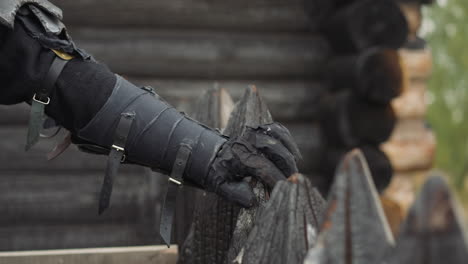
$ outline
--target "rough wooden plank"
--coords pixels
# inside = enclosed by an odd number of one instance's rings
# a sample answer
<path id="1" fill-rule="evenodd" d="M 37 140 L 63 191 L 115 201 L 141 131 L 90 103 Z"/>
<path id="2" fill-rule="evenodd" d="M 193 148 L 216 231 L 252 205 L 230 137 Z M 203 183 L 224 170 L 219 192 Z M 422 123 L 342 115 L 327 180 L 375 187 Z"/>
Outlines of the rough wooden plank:
<path id="1" fill-rule="evenodd" d="M 298 121 L 306 121 L 317 119 L 318 103 L 320 97 L 327 88 L 325 84 L 318 81 L 292 80 L 260 80 L 256 79 L 248 80 L 220 80 L 216 81 L 212 80 L 192 79 L 170 79 L 138 78 L 129 76 L 129 79 L 139 85 L 149 85 L 155 87 L 159 95 L 178 109 L 178 110 L 192 113 L 194 109 L 191 109 L 196 99 L 207 89 L 217 86 L 225 89 L 233 96 L 234 100 L 240 99 L 244 90 L 248 85 L 253 84 L 263 91 L 263 97 L 269 106 L 271 113 L 279 122 Z M 26 125 L 29 117 L 29 107 L 26 103 L 14 106 L 0 106 L 0 125 Z"/>
<path id="2" fill-rule="evenodd" d="M 304 263 L 339 263 L 355 264 L 378 263 L 395 243 L 386 219 L 366 161 L 362 153 L 358 150 L 354 150 L 346 156 L 336 174 L 334 185 L 328 199 L 328 209 L 326 210 L 319 239 L 316 246 L 310 251 Z"/>
<path id="3" fill-rule="evenodd" d="M 278 0 L 270 1 L 266 0 L 240 1 L 232 2 L 220 0 L 209 1 L 205 0 L 185 0 L 163 1 L 131 0 L 114 1 L 110 0 L 91 1 L 87 0 L 78 1 L 62 0 L 54 0 L 56 4 L 64 10 L 65 21 L 68 25 L 104 26 L 116 27 L 120 26 L 124 27 L 133 26 L 138 27 L 205 28 L 227 30 L 260 31 L 301 31 L 307 29 L 307 20 L 303 11 L 302 0 Z"/>
<path id="4" fill-rule="evenodd" d="M 0 251 L 33 250 L 56 249 L 84 248 L 93 247 L 131 246 L 156 244 L 160 242 L 159 238 L 156 235 L 156 231 L 149 228 L 133 224 L 128 224 L 114 223 L 113 222 L 100 224 L 81 224 L 77 225 L 59 224 L 40 224 L 34 225 L 30 224 L 24 225 L 2 225 L 0 228 Z"/>
<path id="5" fill-rule="evenodd" d="M 69 172 L 74 171 L 87 172 L 104 172 L 106 164 L 107 157 L 88 154 L 78 151 L 76 147 L 72 146 L 62 155 L 53 161 L 47 162 L 45 156 L 52 148 L 52 142 L 42 140 L 29 152 L 24 152 L 24 144 L 26 136 L 26 127 L 19 127 L 0 127 L 0 145 L 1 152 L 0 155 L 0 171 L 33 171 L 37 173 L 42 172 L 65 171 Z M 305 159 L 300 164 L 302 171 L 310 171 L 318 155 L 317 150 L 323 143 L 321 137 L 319 127 L 314 123 L 283 123 L 290 129 L 293 136 L 298 143 Z M 120 168 L 122 172 L 144 172 L 141 167 L 133 165 L 124 165 Z"/>
<path id="6" fill-rule="evenodd" d="M 12 252 L 0 252 L 0 264 L 8 263 L 9 264 L 45 264 L 56 263 L 79 264 L 83 263 L 92 264 L 147 264 L 151 263 L 166 264 L 175 264 L 177 257 L 177 249 L 175 246 L 169 249 L 164 246 L 144 246 L 140 247 L 103 248 L 77 249 L 58 250 L 36 251 Z"/>
<path id="7" fill-rule="evenodd" d="M 388 258 L 384 263 L 413 264 L 432 263 L 436 264 L 441 263 L 452 263 L 457 264 L 466 263 L 468 256 L 468 242 L 459 210 L 459 206 L 456 202 L 454 196 L 450 190 L 446 181 L 439 173 L 433 173 L 424 185 L 417 199 L 410 210 L 406 219 L 402 226 L 396 248 L 388 254 Z"/>
<path id="8" fill-rule="evenodd" d="M 121 29 L 117 30 L 103 29 L 92 29 L 76 28 L 72 33 L 77 44 L 92 54 L 99 60 L 109 65 L 111 69 L 120 74 L 139 76 L 161 76 L 167 78 L 173 77 L 222 79 L 223 78 L 256 78 L 260 79 L 275 78 L 302 78 L 317 75 L 329 53 L 328 45 L 324 39 L 319 36 L 282 33 L 283 34 L 258 34 L 196 31 L 171 31 L 140 29 Z"/>
<path id="9" fill-rule="evenodd" d="M 147 210 L 153 207 L 153 189 L 158 187 L 151 184 L 150 177 L 156 177 L 147 173 L 143 174 L 135 173 L 125 173 L 119 174 L 114 185 L 114 190 L 109 211 L 101 216 L 97 214 L 98 197 L 104 174 L 96 174 L 78 173 L 70 174 L 64 172 L 60 173 L 47 174 L 29 173 L 25 174 L 11 173 L 2 173 L 0 180 L 0 216 L 0 225 L 11 224 L 65 223 L 69 224 L 78 223 L 107 223 L 111 222 L 134 223 L 142 222 L 145 217 L 150 217 L 154 218 L 154 214 L 147 214 L 153 210 Z"/>

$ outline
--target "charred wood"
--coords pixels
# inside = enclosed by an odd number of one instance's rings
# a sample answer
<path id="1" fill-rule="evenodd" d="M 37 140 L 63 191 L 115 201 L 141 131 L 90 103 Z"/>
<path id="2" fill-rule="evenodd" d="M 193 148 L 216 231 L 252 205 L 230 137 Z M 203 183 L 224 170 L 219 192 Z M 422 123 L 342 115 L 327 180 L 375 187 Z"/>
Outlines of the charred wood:
<path id="1" fill-rule="evenodd" d="M 362 51 L 371 47 L 377 46 L 395 49 L 399 48 L 405 43 L 408 33 L 408 24 L 402 12 L 396 3 L 391 1 L 362 0 L 364 1 L 358 1 L 336 12 L 320 30 L 328 39 L 334 50 L 340 53 L 353 53 L 357 51 Z"/>
<path id="2" fill-rule="evenodd" d="M 372 48 L 357 55 L 339 56 L 334 58 L 328 63 L 326 73 L 328 79 L 331 83 L 334 90 L 339 90 L 344 88 L 351 89 L 359 96 L 372 102 L 386 104 L 399 95 L 403 89 L 403 72 L 400 64 L 400 60 L 398 52 L 392 49 Z"/>
<path id="3" fill-rule="evenodd" d="M 343 147 L 347 149 L 363 145 L 377 145 L 388 139 L 391 134 L 396 121 L 395 114 L 390 104 L 383 105 L 368 102 L 357 97 L 347 92 L 331 95 L 324 97 L 321 103 L 323 112 L 321 122 L 323 133 L 327 138 L 327 145 L 332 146 Z"/>

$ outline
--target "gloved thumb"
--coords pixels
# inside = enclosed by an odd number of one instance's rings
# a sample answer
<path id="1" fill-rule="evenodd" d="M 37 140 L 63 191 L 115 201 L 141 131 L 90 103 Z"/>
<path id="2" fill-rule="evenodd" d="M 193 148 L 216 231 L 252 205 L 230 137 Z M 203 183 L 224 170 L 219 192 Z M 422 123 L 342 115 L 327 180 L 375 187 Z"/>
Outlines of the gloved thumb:
<path id="1" fill-rule="evenodd" d="M 236 182 L 225 182 L 218 187 L 217 193 L 229 201 L 236 203 L 242 207 L 249 208 L 256 204 L 257 200 L 254 193 L 252 189 L 248 183 L 244 181 L 240 181 Z"/>

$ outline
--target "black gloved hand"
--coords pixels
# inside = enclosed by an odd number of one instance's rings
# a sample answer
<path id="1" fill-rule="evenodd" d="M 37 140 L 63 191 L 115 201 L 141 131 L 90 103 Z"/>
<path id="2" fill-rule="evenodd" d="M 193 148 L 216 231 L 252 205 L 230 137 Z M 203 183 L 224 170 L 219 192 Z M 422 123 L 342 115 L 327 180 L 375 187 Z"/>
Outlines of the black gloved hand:
<path id="1" fill-rule="evenodd" d="M 266 184 L 268 188 L 273 188 L 276 182 L 286 179 L 293 174 L 299 172 L 296 163 L 296 159 L 300 157 L 300 153 L 289 132 L 285 127 L 277 123 L 269 124 L 254 128 L 247 127 L 246 132 L 240 137 L 231 139 L 222 147 L 212 165 L 210 172 L 206 178 L 200 182 L 200 179 L 190 179 L 204 186 L 207 190 L 215 192 L 228 200 L 239 204 L 245 207 L 250 207 L 255 204 L 256 198 L 249 184 L 243 180 L 245 177 L 252 176 Z"/>

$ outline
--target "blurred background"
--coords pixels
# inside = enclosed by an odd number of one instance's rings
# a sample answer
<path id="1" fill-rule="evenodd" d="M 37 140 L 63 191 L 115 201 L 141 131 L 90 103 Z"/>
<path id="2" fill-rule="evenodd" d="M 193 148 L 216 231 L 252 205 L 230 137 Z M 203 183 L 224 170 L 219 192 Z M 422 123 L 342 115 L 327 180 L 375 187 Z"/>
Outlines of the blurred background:
<path id="1" fill-rule="evenodd" d="M 468 39 L 468 28 L 467 24 L 468 14 L 468 2 L 461 0 L 438 0 L 436 5 L 424 8 L 424 21 L 421 34 L 426 37 L 431 47 L 433 59 L 433 69 L 432 76 L 429 80 L 429 89 L 427 97 L 429 106 L 428 113 L 428 121 L 436 133 L 437 141 L 437 148 L 435 166 L 447 172 L 453 185 L 458 192 L 466 209 L 468 209 L 468 90 L 468 50 L 466 46 Z"/>

